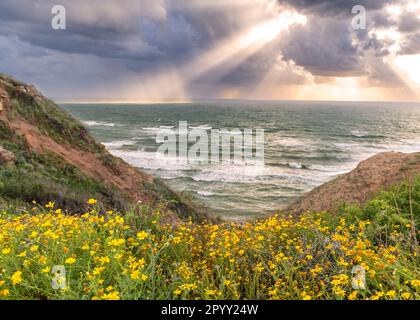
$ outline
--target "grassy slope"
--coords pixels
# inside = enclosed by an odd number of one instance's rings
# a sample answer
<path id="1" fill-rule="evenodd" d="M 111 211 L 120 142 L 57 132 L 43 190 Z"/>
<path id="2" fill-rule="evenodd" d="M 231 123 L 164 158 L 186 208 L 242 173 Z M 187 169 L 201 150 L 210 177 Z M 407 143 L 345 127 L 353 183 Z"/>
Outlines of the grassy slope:
<path id="1" fill-rule="evenodd" d="M 110 212 L 99 214 L 92 205 L 89 213 L 82 216 L 70 216 L 55 212 L 55 208 L 37 208 L 32 212 L 17 217 L 11 212 L 2 212 L 0 219 L 0 264 L 3 270 L 0 276 L 0 298 L 35 299 L 198 299 L 420 299 L 419 235 L 420 203 L 420 178 L 382 193 L 363 207 L 343 207 L 336 216 L 325 213 L 311 213 L 297 217 L 279 216 L 244 225 L 224 224 L 218 225 L 185 223 L 175 227 L 159 223 L 160 212 L 145 205 L 122 215 Z M 63 290 L 51 289 L 51 268 L 55 265 L 65 265 L 68 286 Z M 352 268 L 360 265 L 366 272 L 366 289 L 352 289 Z"/>
<path id="2" fill-rule="evenodd" d="M 130 201 L 120 192 L 90 177 L 54 153 L 35 153 L 28 146 L 26 141 L 10 127 L 10 120 L 21 119 L 36 124 L 43 134 L 61 143 L 68 143 L 86 152 L 95 154 L 112 168 L 116 160 L 91 138 L 78 122 L 46 100 L 34 98 L 33 93 L 23 93 L 16 89 L 19 83 L 0 76 L 11 98 L 11 112 L 7 121 L 0 117 L 0 146 L 14 153 L 16 161 L 9 166 L 0 165 L 0 204 L 3 209 L 0 219 L 0 298 L 76 298 L 80 299 L 147 298 L 184 298 L 299 299 L 383 298 L 390 299 L 419 298 L 420 276 L 418 252 L 420 208 L 420 179 L 408 182 L 380 194 L 364 207 L 343 206 L 335 216 L 325 213 L 311 213 L 297 217 L 280 216 L 241 226 L 229 224 L 213 225 L 199 225 L 184 222 L 175 228 L 162 221 L 162 212 L 156 206 L 146 205 L 133 209 L 128 209 Z M 189 205 L 180 205 L 179 197 L 157 181 L 144 181 L 143 188 L 155 198 L 177 202 L 176 211 L 181 215 L 191 209 Z M 66 290 L 52 290 L 51 285 L 51 267 L 65 264 L 70 285 Z M 354 291 L 351 287 L 352 266 L 361 265 L 367 270 L 367 290 Z M 54 209 L 35 205 L 30 209 L 32 199 L 43 205 L 50 200 L 55 202 Z M 100 205 L 94 207 L 85 204 L 89 197 L 98 198 Z M 60 213 L 59 208 L 74 213 L 89 211 L 89 215 L 71 215 Z M 117 208 L 125 214 L 105 213 L 105 208 Z"/>
<path id="3" fill-rule="evenodd" d="M 207 213 L 205 209 L 196 205 L 187 199 L 171 190 L 158 180 L 140 173 L 133 178 L 134 174 L 128 173 L 133 169 L 121 160 L 114 157 L 107 152 L 104 147 L 93 139 L 80 122 L 58 107 L 51 101 L 42 96 L 33 88 L 8 77 L 0 74 L 0 89 L 7 98 L 7 108 L 3 108 L 3 115 L 0 119 L 0 147 L 12 152 L 16 159 L 14 164 L 6 166 L 0 164 L 0 205 L 21 208 L 34 201 L 41 203 L 54 202 L 59 206 L 72 212 L 79 212 L 85 209 L 86 200 L 91 197 L 98 199 L 103 207 L 119 210 L 125 210 L 135 203 L 132 198 L 134 193 L 158 205 L 165 202 L 169 216 L 179 216 L 183 218 L 191 216 L 197 221 L 207 220 Z M 12 127 L 12 123 L 26 123 L 35 126 L 43 136 L 50 138 L 61 146 L 65 146 L 81 153 L 91 155 L 98 160 L 103 170 L 112 174 L 116 181 L 126 180 L 131 190 L 127 191 L 106 181 L 88 175 L 78 167 L 54 150 L 49 150 L 42 152 L 35 152 L 28 144 L 27 140 Z"/>
<path id="4" fill-rule="evenodd" d="M 94 153 L 100 156 L 106 157 L 104 149 L 93 140 L 82 125 L 65 112 L 58 108 L 50 101 L 43 99 L 36 100 L 29 94 L 22 94 L 15 89 L 20 83 L 4 76 L 0 76 L 3 85 L 11 98 L 7 121 L 0 119 L 0 146 L 13 153 L 16 158 L 15 164 L 11 166 L 0 166 L 0 198 L 3 203 L 22 206 L 33 201 L 43 203 L 54 201 L 64 208 L 75 211 L 82 210 L 88 196 L 96 197 L 102 201 L 104 205 L 124 209 L 123 204 L 127 199 L 116 190 L 108 187 L 82 173 L 79 169 L 53 153 L 38 154 L 30 150 L 24 138 L 18 134 L 10 127 L 9 122 L 18 119 L 23 119 L 31 123 L 36 124 L 42 133 L 61 143 L 68 143 L 85 151 Z M 113 165 L 110 159 L 108 165 Z"/>

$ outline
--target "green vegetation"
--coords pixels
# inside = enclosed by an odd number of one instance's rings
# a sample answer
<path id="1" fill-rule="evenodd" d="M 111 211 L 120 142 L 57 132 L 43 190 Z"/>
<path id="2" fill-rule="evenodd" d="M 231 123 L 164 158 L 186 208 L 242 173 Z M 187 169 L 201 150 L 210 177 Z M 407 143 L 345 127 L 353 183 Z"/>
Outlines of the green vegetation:
<path id="1" fill-rule="evenodd" d="M 0 74 L 0 81 L 3 80 L 1 83 L 10 96 L 10 105 L 8 113 L 8 117 L 12 120 L 19 117 L 34 125 L 44 134 L 52 138 L 57 142 L 63 144 L 70 144 L 78 147 L 83 150 L 101 154 L 105 151 L 104 147 L 94 141 L 80 122 L 65 111 L 57 107 L 55 103 L 43 97 L 38 97 L 34 87 L 33 92 L 29 92 L 25 89 L 19 90 L 18 88 L 24 86 L 22 83 Z"/>
<path id="2" fill-rule="evenodd" d="M 9 104 L 0 119 L 0 299 L 256 299 L 420 299 L 419 233 L 420 207 L 420 178 L 416 178 L 381 193 L 363 207 L 344 205 L 337 214 L 309 212 L 303 215 L 282 214 L 263 220 L 242 224 L 206 222 L 209 218 L 205 210 L 194 204 L 194 199 L 172 191 L 158 179 L 135 179 L 150 202 L 135 205 L 127 194 L 89 176 L 50 148 L 36 154 L 28 145 L 27 140 L 13 129 L 13 125 L 33 125 L 43 134 L 64 147 L 68 146 L 92 154 L 118 177 L 123 161 L 113 157 L 87 133 L 80 123 L 29 87 L 0 74 L 0 95 L 5 90 Z M 55 266 L 66 266 L 65 279 L 52 273 Z M 352 273 L 354 266 L 365 273 L 366 284 L 360 276 Z M 58 285 L 59 289 L 54 289 L 51 282 L 54 277 Z M 168 215 L 168 210 L 178 216 Z"/>
<path id="3" fill-rule="evenodd" d="M 94 170 L 90 176 L 84 171 L 69 162 L 65 155 L 59 156 L 56 152 L 54 143 L 45 147 L 43 152 L 36 152 L 30 148 L 25 137 L 20 134 L 13 128 L 17 127 L 21 129 L 26 126 L 31 129 L 26 133 L 35 141 L 41 137 L 48 137 L 65 149 L 71 148 L 78 153 L 74 156 L 82 157 L 84 153 L 92 155 L 107 169 L 116 177 L 122 176 L 121 170 L 125 170 L 129 167 L 120 159 L 114 157 L 106 151 L 104 147 L 93 139 L 79 121 L 75 119 L 65 111 L 56 106 L 53 102 L 43 97 L 33 88 L 11 78 L 0 74 L 0 92 L 5 99 L 7 105 L 2 112 L 5 117 L 0 117 L 0 148 L 12 153 L 14 160 L 4 164 L 0 153 L 0 203 L 6 206 L 19 207 L 30 207 L 32 202 L 44 203 L 50 201 L 54 202 L 62 208 L 76 213 L 84 210 L 88 195 L 99 200 L 103 208 L 125 210 L 132 204 L 134 197 L 122 188 L 118 189 L 99 179 L 97 181 Z M 139 178 L 139 190 L 145 190 L 141 195 L 157 205 L 161 202 L 168 203 L 168 209 L 182 217 L 193 216 L 196 221 L 203 221 L 208 215 L 203 209 L 189 201 L 184 201 L 182 196 L 171 190 L 158 180 Z M 31 130 L 40 132 L 35 134 Z"/>
<path id="4" fill-rule="evenodd" d="M 33 154 L 31 158 L 19 158 L 16 165 L 8 167 L 0 166 L 0 197 L 5 202 L 12 202 L 19 200 L 23 203 L 30 203 L 34 201 L 41 203 L 45 203 L 52 200 L 62 207 L 75 212 L 80 212 L 84 210 L 85 205 L 88 195 L 92 195 L 101 200 L 105 207 L 110 207 L 122 210 L 127 207 L 123 204 L 128 201 L 116 190 L 106 186 L 87 176 L 74 166 L 70 165 L 54 154 L 49 154 L 39 155 Z"/>
<path id="5" fill-rule="evenodd" d="M 303 299 L 420 299 L 420 269 L 418 252 L 419 228 L 420 179 L 415 179 L 378 195 L 363 208 L 345 207 L 336 215 L 325 213 L 309 213 L 300 216 L 280 215 L 271 218 L 242 225 L 228 224 L 196 224 L 188 222 L 174 226 L 161 223 L 161 210 L 145 205 L 128 210 L 123 216 L 112 211 L 101 212 L 95 199 L 89 200 L 89 210 L 81 215 L 68 215 L 52 203 L 18 214 L 5 210 L 0 216 L 0 264 L 3 270 L 0 276 L 0 297 L 6 299 Z M 66 269 L 65 280 L 50 272 L 55 265 L 63 265 Z M 51 285 L 52 278 L 64 285 L 55 291 Z M 352 273 L 354 267 L 358 267 L 359 274 Z"/>
<path id="6" fill-rule="evenodd" d="M 190 195 L 183 193 L 179 193 L 175 192 L 166 186 L 159 178 L 155 178 L 153 183 L 145 181 L 143 183 L 142 188 L 155 199 L 160 199 L 161 203 L 155 204 L 158 206 L 165 202 L 165 206 L 183 220 L 191 218 L 195 223 L 199 223 L 209 221 L 216 223 L 221 222 L 220 218 L 209 213 L 209 211 L 203 205 L 198 205 Z"/>
<path id="7" fill-rule="evenodd" d="M 402 231 L 405 240 L 413 245 L 418 245 L 418 232 L 420 225 L 420 177 L 416 177 L 380 193 L 376 198 L 370 201 L 362 208 L 355 206 L 344 206 L 342 209 L 348 218 L 355 221 L 362 220 L 368 220 L 373 221 L 367 229 L 368 237 L 376 244 L 386 244 L 393 241 L 392 240 L 396 236 L 392 234 L 396 230 Z"/>

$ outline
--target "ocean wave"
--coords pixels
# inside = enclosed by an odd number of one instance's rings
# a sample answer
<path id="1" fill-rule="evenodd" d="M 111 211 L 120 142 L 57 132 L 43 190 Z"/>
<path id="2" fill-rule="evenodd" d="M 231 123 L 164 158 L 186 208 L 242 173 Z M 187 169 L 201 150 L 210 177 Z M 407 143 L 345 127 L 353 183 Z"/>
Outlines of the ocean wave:
<path id="1" fill-rule="evenodd" d="M 197 194 L 203 196 L 207 197 L 215 195 L 214 194 L 214 193 L 207 191 L 197 191 Z"/>
<path id="2" fill-rule="evenodd" d="M 153 152 L 142 150 L 121 150 L 109 148 L 113 155 L 120 157 L 132 165 L 141 169 L 150 170 L 165 179 L 172 179 L 185 178 L 192 182 L 210 183 L 214 182 L 231 183 L 263 183 L 273 180 L 279 180 L 284 181 L 288 185 L 292 185 L 293 181 L 298 184 L 304 184 L 313 185 L 324 181 L 334 174 L 338 171 L 345 171 L 345 169 L 336 167 L 328 170 L 321 166 L 318 167 L 306 165 L 299 163 L 292 163 L 281 166 L 272 166 L 270 165 L 260 166 L 233 164 L 202 165 L 195 163 L 188 163 L 177 157 L 171 157 Z M 129 141 L 120 141 L 120 145 Z M 305 174 L 303 170 L 308 170 Z M 113 145 L 117 145 L 116 141 Z"/>
<path id="3" fill-rule="evenodd" d="M 290 147 L 305 146 L 313 144 L 313 140 L 309 139 L 298 138 L 292 137 L 280 137 L 273 141 L 273 145 L 286 147 Z"/>
<path id="4" fill-rule="evenodd" d="M 304 165 L 300 163 L 294 162 L 289 163 L 287 164 L 290 168 L 295 169 L 304 169 L 308 168 Z"/>
<path id="5" fill-rule="evenodd" d="M 161 126 L 157 127 L 146 127 L 141 129 L 147 132 L 153 132 L 164 131 L 168 131 L 168 132 L 175 128 L 175 126 Z"/>
<path id="6" fill-rule="evenodd" d="M 208 125 L 200 125 L 198 126 L 189 126 L 189 129 L 196 130 L 203 130 L 207 131 L 212 129 L 212 126 Z"/>
<path id="7" fill-rule="evenodd" d="M 359 130 L 355 130 L 351 131 L 351 133 L 352 136 L 360 138 L 365 137 L 369 135 L 369 132 L 368 131 Z"/>
<path id="8" fill-rule="evenodd" d="M 284 184 L 288 185 L 299 184 L 307 184 L 312 185 L 327 180 L 329 175 L 324 172 L 314 171 L 309 171 L 305 173 L 301 170 L 293 169 L 289 167 L 257 166 L 235 165 L 232 164 L 228 165 L 224 165 L 210 166 L 206 168 L 203 168 L 198 172 L 190 176 L 196 182 L 202 182 L 211 183 L 215 182 L 230 183 L 260 184 L 273 183 L 273 181 L 280 185 Z"/>
<path id="9" fill-rule="evenodd" d="M 164 155 L 160 153 L 153 152 L 149 152 L 144 150 L 120 150 L 116 149 L 114 150 L 110 150 L 113 155 L 121 158 L 126 161 L 130 164 L 136 167 L 141 169 L 152 170 L 166 172 L 170 171 L 179 172 L 179 176 L 186 175 L 181 172 L 183 171 L 193 170 L 194 166 L 183 161 L 182 162 L 182 158 L 176 157 L 171 157 Z"/>
<path id="10" fill-rule="evenodd" d="M 161 129 L 160 127 L 145 127 L 141 129 L 144 129 L 142 130 L 149 131 L 157 131 Z"/>
<path id="11" fill-rule="evenodd" d="M 102 143 L 105 147 L 111 149 L 116 148 L 120 148 L 124 146 L 128 146 L 135 145 L 135 141 L 133 140 L 114 140 L 116 141 L 106 142 Z"/>
<path id="12" fill-rule="evenodd" d="M 104 122 L 96 121 L 82 121 L 83 124 L 87 126 L 99 126 L 114 127 L 118 125 L 115 123 Z"/>
<path id="13" fill-rule="evenodd" d="M 243 135 L 243 131 L 241 130 L 236 131 L 228 130 L 219 130 L 219 134 L 223 135 L 232 136 L 236 136 L 234 135 L 240 136 L 238 135 Z"/>

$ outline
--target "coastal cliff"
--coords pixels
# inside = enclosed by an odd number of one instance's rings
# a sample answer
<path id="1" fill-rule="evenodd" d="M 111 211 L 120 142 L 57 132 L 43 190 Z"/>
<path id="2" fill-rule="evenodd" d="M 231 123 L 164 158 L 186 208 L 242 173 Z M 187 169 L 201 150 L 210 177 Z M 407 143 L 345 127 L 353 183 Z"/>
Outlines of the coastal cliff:
<path id="1" fill-rule="evenodd" d="M 419 154 L 384 153 L 361 163 L 356 170 L 320 187 L 303 197 L 297 209 L 306 214 L 280 214 L 248 223 L 198 223 L 208 216 L 155 179 L 109 154 L 101 144 L 97 143 L 80 123 L 43 96 L 35 88 L 0 75 L 0 299 L 75 300 L 149 300 L 156 299 L 175 300 L 182 299 L 261 300 L 265 299 L 288 300 L 368 300 L 397 300 L 420 299 L 419 243 L 420 239 L 420 199 Z M 61 281 L 67 286 L 59 291 L 50 284 L 58 276 L 53 271 L 55 266 L 62 266 L 66 272 Z M 355 290 L 353 279 L 355 267 L 367 272 L 361 289 Z M 359 208 L 350 204 L 362 204 L 381 189 L 391 187 L 390 191 L 381 192 Z M 330 214 L 333 210 L 345 201 L 349 204 Z M 187 217 L 193 217 L 193 222 L 183 220 Z"/>
<path id="2" fill-rule="evenodd" d="M 321 211 L 336 212 L 343 203 L 350 204 L 363 205 L 381 191 L 405 181 L 409 182 L 418 175 L 420 175 L 420 153 L 413 153 L 409 154 L 396 152 L 384 152 L 376 155 L 362 162 L 351 172 L 344 174 L 329 182 L 324 184 L 305 195 L 296 203 L 289 208 L 295 212 L 313 211 L 317 212 Z"/>
<path id="3" fill-rule="evenodd" d="M 123 210 L 129 206 L 140 202 L 158 206 L 164 204 L 168 219 L 175 221 L 179 218 L 191 217 L 198 221 L 206 219 L 206 214 L 202 208 L 182 200 L 182 196 L 169 189 L 157 179 L 129 165 L 122 160 L 113 156 L 89 134 L 82 124 L 41 94 L 34 86 L 24 84 L 0 73 L 0 203 L 24 206 L 35 201 L 41 204 L 52 200 L 62 208 L 73 212 L 81 210 L 86 204 L 86 200 L 91 197 L 98 199 L 107 208 Z"/>
<path id="4" fill-rule="evenodd" d="M 19 206 L 32 205 L 32 201 L 42 204 L 53 200 L 60 207 L 72 212 L 82 211 L 88 198 L 93 197 L 99 200 L 105 208 L 117 209 L 122 211 L 137 203 L 148 203 L 156 207 L 164 204 L 168 218 L 174 223 L 180 218 L 192 217 L 196 221 L 210 220 L 215 221 L 204 209 L 167 187 L 158 179 L 131 166 L 122 160 L 111 155 L 102 144 L 96 142 L 81 123 L 44 96 L 34 87 L 0 74 L 0 204 Z M 409 154 L 388 152 L 376 155 L 360 163 L 356 169 L 349 173 L 340 176 L 306 194 L 286 211 L 301 212 L 309 211 L 314 212 L 326 211 L 335 213 L 343 203 L 363 205 L 382 190 L 410 179 L 420 174 L 420 153 Z"/>

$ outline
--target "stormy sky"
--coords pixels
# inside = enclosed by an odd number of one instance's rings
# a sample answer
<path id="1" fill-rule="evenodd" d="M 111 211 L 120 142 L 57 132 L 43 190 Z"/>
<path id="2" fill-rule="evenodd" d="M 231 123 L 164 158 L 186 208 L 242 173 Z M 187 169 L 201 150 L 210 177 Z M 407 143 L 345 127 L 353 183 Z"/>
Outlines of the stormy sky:
<path id="1" fill-rule="evenodd" d="M 181 101 L 197 99 L 300 99 L 323 100 L 420 100 L 420 0 L 228 0 L 1 0 L 0 5 L 0 71 L 36 85 L 48 96 L 61 101 Z M 66 30 L 54 30 L 51 26 L 53 5 L 63 5 L 66 10 Z M 357 30 L 352 27 L 352 7 L 360 4 L 367 9 L 366 29 Z"/>

